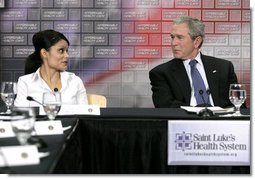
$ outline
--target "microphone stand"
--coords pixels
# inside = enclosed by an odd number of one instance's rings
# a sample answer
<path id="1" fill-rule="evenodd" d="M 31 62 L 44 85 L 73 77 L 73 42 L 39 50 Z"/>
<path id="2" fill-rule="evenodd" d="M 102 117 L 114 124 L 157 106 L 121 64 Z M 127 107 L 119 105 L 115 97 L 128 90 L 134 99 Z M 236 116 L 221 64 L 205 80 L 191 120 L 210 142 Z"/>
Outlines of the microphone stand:
<path id="1" fill-rule="evenodd" d="M 47 147 L 46 141 L 45 143 L 44 140 L 41 138 L 37 136 L 31 136 L 28 140 L 28 141 L 30 144 L 34 144 L 40 149 Z M 27 100 L 29 101 L 33 101 L 37 103 L 42 106 L 44 105 L 40 102 L 36 100 L 32 97 L 31 96 L 27 96 Z"/>
<path id="2" fill-rule="evenodd" d="M 203 116 L 204 119 L 206 119 L 214 115 L 213 111 L 209 109 L 208 108 L 209 99 L 210 91 L 208 90 L 206 91 L 208 95 L 207 103 L 206 104 L 203 96 L 203 90 L 200 90 L 199 93 L 201 96 L 205 104 L 205 108 L 199 111 L 198 114 L 199 116 Z"/>

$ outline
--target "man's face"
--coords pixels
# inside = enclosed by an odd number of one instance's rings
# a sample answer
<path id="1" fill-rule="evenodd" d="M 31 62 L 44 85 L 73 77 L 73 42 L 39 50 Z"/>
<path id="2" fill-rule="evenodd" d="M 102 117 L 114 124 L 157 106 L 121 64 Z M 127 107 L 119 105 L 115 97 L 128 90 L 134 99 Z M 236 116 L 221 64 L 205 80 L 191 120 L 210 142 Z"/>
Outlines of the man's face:
<path id="1" fill-rule="evenodd" d="M 179 58 L 184 60 L 188 59 L 195 58 L 197 54 L 199 49 L 198 47 L 201 42 L 201 40 L 200 42 L 201 38 L 202 37 L 198 37 L 194 40 L 192 40 L 189 34 L 189 29 L 186 23 L 182 23 L 184 24 L 173 25 L 171 35 L 172 42 L 171 40 L 172 50 L 173 54 L 175 58 Z M 199 38 L 200 38 L 200 40 L 198 39 Z"/>

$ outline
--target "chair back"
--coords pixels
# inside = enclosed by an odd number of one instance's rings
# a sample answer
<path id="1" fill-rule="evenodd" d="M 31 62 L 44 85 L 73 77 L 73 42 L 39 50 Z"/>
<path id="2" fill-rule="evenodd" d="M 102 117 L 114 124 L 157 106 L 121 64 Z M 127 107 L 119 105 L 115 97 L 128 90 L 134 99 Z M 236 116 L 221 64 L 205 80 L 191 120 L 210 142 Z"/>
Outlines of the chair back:
<path id="1" fill-rule="evenodd" d="M 107 100 L 105 96 L 96 94 L 87 94 L 88 104 L 91 105 L 98 105 L 102 108 L 106 108 L 107 104 Z"/>

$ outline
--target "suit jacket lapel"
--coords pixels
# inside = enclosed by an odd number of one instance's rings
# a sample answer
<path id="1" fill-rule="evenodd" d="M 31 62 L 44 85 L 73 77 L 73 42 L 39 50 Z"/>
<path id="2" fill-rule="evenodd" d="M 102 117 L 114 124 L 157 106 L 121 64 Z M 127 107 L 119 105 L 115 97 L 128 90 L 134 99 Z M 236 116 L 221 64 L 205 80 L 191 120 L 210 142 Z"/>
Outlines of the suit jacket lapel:
<path id="1" fill-rule="evenodd" d="M 173 65 L 172 66 L 171 70 L 173 75 L 177 82 L 180 90 L 182 93 L 185 99 L 189 104 L 190 102 L 191 94 L 191 90 L 190 83 L 186 70 L 183 64 L 182 60 L 178 59 L 173 59 L 173 60 L 175 64 Z"/>
<path id="2" fill-rule="evenodd" d="M 211 95 L 212 95 L 215 104 L 218 99 L 214 96 L 219 96 L 219 80 L 218 82 L 219 76 L 219 69 L 218 69 L 216 64 L 213 60 L 209 59 L 202 55 L 202 59 L 205 71 L 207 78 L 208 83 Z"/>

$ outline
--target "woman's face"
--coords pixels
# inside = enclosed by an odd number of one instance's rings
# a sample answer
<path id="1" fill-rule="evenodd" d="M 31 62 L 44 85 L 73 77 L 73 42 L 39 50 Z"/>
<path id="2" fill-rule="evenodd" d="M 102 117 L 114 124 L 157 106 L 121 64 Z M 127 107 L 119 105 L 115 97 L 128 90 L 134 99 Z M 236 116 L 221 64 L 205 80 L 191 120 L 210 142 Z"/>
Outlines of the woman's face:
<path id="1" fill-rule="evenodd" d="M 64 71 L 67 69 L 68 65 L 68 56 L 69 58 L 68 51 L 68 47 L 69 49 L 68 43 L 64 40 L 60 40 L 47 51 L 45 51 L 44 56 L 44 64 L 51 69 L 54 69 L 58 71 Z"/>

